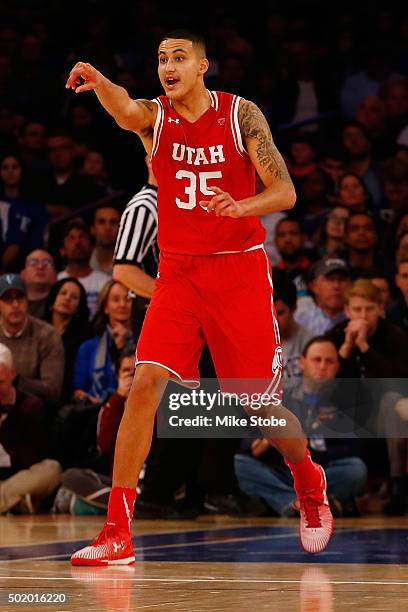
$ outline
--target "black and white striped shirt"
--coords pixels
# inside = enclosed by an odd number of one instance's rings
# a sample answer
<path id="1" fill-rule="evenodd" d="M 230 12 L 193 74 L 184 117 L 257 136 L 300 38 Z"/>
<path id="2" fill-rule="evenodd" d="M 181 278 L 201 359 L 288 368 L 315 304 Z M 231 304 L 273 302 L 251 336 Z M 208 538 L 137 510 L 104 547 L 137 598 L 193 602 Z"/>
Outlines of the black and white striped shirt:
<path id="1" fill-rule="evenodd" d="M 157 187 L 147 184 L 131 198 L 122 214 L 119 230 L 114 253 L 113 264 L 121 264 L 134 265 L 140 267 L 148 274 L 154 278 L 156 277 L 159 257 L 159 252 L 157 244 Z"/>

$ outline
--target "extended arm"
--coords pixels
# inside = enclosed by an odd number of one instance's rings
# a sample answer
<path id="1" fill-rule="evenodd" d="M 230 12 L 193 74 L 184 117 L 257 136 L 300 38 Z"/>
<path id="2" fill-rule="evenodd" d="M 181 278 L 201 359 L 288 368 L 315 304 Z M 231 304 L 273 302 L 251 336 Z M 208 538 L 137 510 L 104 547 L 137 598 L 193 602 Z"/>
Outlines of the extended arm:
<path id="1" fill-rule="evenodd" d="M 154 124 L 156 111 L 156 105 L 152 102 L 148 100 L 132 100 L 124 88 L 113 83 L 89 63 L 78 62 L 71 71 L 66 83 L 66 88 L 71 88 L 77 93 L 85 91 L 93 90 L 97 96 L 100 102 L 107 112 L 111 114 L 120 127 L 133 131 L 144 137 L 148 137 L 152 132 Z"/>

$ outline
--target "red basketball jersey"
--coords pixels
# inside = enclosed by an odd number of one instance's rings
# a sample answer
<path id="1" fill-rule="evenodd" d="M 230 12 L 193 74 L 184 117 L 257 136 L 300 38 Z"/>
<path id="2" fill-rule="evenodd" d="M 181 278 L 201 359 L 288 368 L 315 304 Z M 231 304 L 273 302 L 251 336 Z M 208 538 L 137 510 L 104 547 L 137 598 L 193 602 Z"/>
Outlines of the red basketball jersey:
<path id="1" fill-rule="evenodd" d="M 238 120 L 239 97 L 225 92 L 209 92 L 212 103 L 208 110 L 195 122 L 190 122 L 177 113 L 165 95 L 154 99 L 158 106 L 158 111 L 154 129 L 152 155 L 152 167 L 158 183 L 158 242 L 160 250 L 179 254 L 204 255 L 227 252 L 244 251 L 264 242 L 265 231 L 258 217 L 244 217 L 237 219 L 216 216 L 213 212 L 209 213 L 199 205 L 200 201 L 209 201 L 213 195 L 207 188 L 215 185 L 228 192 L 236 201 L 255 195 L 255 169 L 243 145 Z"/>

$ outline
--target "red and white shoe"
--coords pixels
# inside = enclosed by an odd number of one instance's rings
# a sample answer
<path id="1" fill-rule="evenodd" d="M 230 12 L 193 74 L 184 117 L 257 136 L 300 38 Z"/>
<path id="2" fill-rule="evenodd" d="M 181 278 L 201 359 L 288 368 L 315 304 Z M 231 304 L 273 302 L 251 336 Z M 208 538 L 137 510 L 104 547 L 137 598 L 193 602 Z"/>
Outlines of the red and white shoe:
<path id="1" fill-rule="evenodd" d="M 318 489 L 311 491 L 305 491 L 297 492 L 300 515 L 300 537 L 302 545 L 305 551 L 311 553 L 318 553 L 324 550 L 329 542 L 333 532 L 334 522 L 326 492 L 327 487 L 325 473 L 321 465 L 315 466 L 320 470 L 321 476 L 321 483 Z"/>
<path id="2" fill-rule="evenodd" d="M 106 522 L 101 532 L 90 545 L 74 553 L 71 557 L 71 564 L 75 566 L 81 565 L 86 566 L 129 565 L 135 562 L 134 550 L 130 533 L 124 530 L 119 530 L 115 524 Z"/>

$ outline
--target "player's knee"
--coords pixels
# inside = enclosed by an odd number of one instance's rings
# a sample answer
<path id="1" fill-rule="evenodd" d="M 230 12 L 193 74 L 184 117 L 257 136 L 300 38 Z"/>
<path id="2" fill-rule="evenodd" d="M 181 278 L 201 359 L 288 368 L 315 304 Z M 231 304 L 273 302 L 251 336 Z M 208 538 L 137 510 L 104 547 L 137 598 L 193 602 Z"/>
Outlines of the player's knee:
<path id="1" fill-rule="evenodd" d="M 168 379 L 168 374 L 161 368 L 157 366 L 149 364 L 141 364 L 136 369 L 135 376 L 129 396 L 128 400 L 128 404 L 143 405 L 149 404 L 161 397 Z"/>

